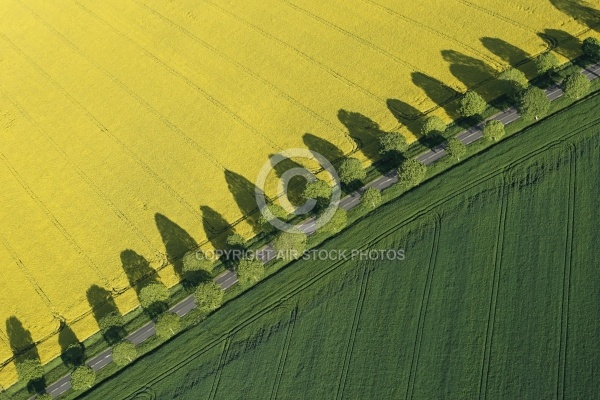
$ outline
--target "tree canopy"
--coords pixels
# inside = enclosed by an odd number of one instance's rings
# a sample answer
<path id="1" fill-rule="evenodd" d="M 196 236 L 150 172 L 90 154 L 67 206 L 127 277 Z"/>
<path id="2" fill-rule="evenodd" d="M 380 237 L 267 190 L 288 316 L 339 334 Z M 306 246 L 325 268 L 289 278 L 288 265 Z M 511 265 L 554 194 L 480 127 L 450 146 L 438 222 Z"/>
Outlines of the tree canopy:
<path id="1" fill-rule="evenodd" d="M 487 104 L 483 97 L 476 92 L 472 91 L 468 91 L 461 100 L 460 111 L 461 115 L 465 117 L 470 117 L 474 116 L 479 115 L 485 111 Z"/>
<path id="2" fill-rule="evenodd" d="M 553 72 L 560 66 L 560 63 L 556 57 L 552 52 L 548 51 L 539 55 L 535 60 L 535 64 L 538 74 L 545 74 Z"/>
<path id="3" fill-rule="evenodd" d="M 320 229 L 324 232 L 332 234 L 336 234 L 346 227 L 348 220 L 347 211 L 342 208 L 338 208 L 332 216 L 332 218 Z"/>
<path id="4" fill-rule="evenodd" d="M 253 285 L 263 279 L 265 273 L 265 269 L 264 265 L 260 260 L 256 259 L 241 259 L 236 267 L 236 271 L 239 284 L 243 287 L 248 287 Z"/>
<path id="5" fill-rule="evenodd" d="M 405 151 L 407 147 L 407 143 L 406 138 L 402 134 L 395 132 L 387 132 L 379 135 L 380 155 L 386 155 L 393 152 L 401 153 Z"/>
<path id="6" fill-rule="evenodd" d="M 332 193 L 332 187 L 326 182 L 322 180 L 318 179 L 308 183 L 303 193 L 303 197 L 306 199 L 315 199 L 321 203 L 324 202 L 328 202 L 331 197 Z"/>
<path id="7" fill-rule="evenodd" d="M 377 189 L 373 187 L 368 187 L 362 195 L 362 204 L 365 208 L 369 209 L 373 209 L 380 205 L 382 201 L 382 197 L 381 192 Z"/>
<path id="8" fill-rule="evenodd" d="M 20 379 L 26 382 L 37 380 L 43 378 L 44 374 L 45 374 L 44 369 L 39 359 L 35 358 L 29 358 L 22 361 L 16 363 L 17 373 Z"/>
<path id="9" fill-rule="evenodd" d="M 84 390 L 91 387 L 94 383 L 96 379 L 96 373 L 90 366 L 84 365 L 76 368 L 71 374 L 71 385 L 74 390 Z"/>
<path id="10" fill-rule="evenodd" d="M 423 135 L 427 135 L 433 133 L 443 133 L 447 128 L 446 124 L 440 117 L 436 116 L 432 116 L 427 118 L 424 123 L 421 131 Z"/>
<path id="11" fill-rule="evenodd" d="M 169 298 L 170 294 L 168 288 L 164 284 L 160 283 L 151 283 L 141 289 L 139 297 L 141 305 L 145 308 L 148 308 L 157 303 L 166 302 Z"/>
<path id="12" fill-rule="evenodd" d="M 137 348 L 132 342 L 128 341 L 122 341 L 114 346 L 112 350 L 112 358 L 115 363 L 119 366 L 124 366 L 130 363 L 137 358 L 138 354 Z"/>
<path id="13" fill-rule="evenodd" d="M 457 138 L 452 138 L 447 141 L 446 149 L 447 155 L 451 158 L 456 160 L 460 160 L 465 154 L 467 149 L 465 145 Z"/>
<path id="14" fill-rule="evenodd" d="M 190 251 L 185 254 L 183 258 L 183 273 L 189 273 L 203 271 L 210 273 L 213 267 L 213 262 L 206 257 L 200 250 L 195 251 Z"/>
<path id="15" fill-rule="evenodd" d="M 163 314 L 159 316 L 155 324 L 155 328 L 157 336 L 162 339 L 165 340 L 171 337 L 177 333 L 181 328 L 181 323 L 180 319 L 178 315 L 174 313 L 169 312 Z"/>
<path id="16" fill-rule="evenodd" d="M 585 39 L 582 46 L 582 50 L 585 55 L 592 60 L 596 61 L 600 60 L 600 40 L 594 37 L 590 37 Z"/>
<path id="17" fill-rule="evenodd" d="M 299 231 L 297 232 L 281 232 L 273 242 L 273 246 L 276 251 L 281 253 L 281 256 L 285 259 L 296 259 L 301 257 L 305 250 L 307 243 L 307 235 Z"/>
<path id="18" fill-rule="evenodd" d="M 590 90 L 591 84 L 590 80 L 582 74 L 578 72 L 570 74 L 564 81 L 562 85 L 564 92 L 566 96 L 572 99 L 579 99 L 583 97 L 588 94 Z"/>
<path id="19" fill-rule="evenodd" d="M 360 181 L 366 178 L 366 171 L 363 167 L 361 161 L 355 158 L 345 158 L 338 169 L 339 177 L 342 183 L 349 184 L 356 181 Z"/>
<path id="20" fill-rule="evenodd" d="M 195 291 L 194 295 L 198 308 L 202 312 L 207 313 L 212 311 L 216 309 L 221 306 L 224 296 L 224 292 L 221 288 L 216 282 L 212 281 L 201 284 L 197 287 Z"/>
<path id="21" fill-rule="evenodd" d="M 526 120 L 538 119 L 546 115 L 550 108 L 550 102 L 544 90 L 536 87 L 530 87 L 520 95 L 518 105 L 519 111 L 522 117 Z"/>
<path id="22" fill-rule="evenodd" d="M 415 159 L 406 160 L 399 168 L 398 171 L 399 184 L 405 187 L 411 187 L 417 185 L 424 179 L 426 172 L 426 166 L 422 163 Z"/>
<path id="23" fill-rule="evenodd" d="M 484 125 L 483 130 L 483 137 L 489 140 L 497 141 L 502 138 L 505 134 L 505 125 L 501 122 L 497 120 L 490 120 Z"/>

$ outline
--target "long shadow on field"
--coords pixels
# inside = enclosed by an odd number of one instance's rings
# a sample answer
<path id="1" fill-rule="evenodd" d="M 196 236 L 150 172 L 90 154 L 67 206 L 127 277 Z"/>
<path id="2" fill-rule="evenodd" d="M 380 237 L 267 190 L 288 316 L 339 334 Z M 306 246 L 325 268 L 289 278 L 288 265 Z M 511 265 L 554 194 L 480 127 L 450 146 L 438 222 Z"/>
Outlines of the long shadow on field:
<path id="1" fill-rule="evenodd" d="M 228 248 L 227 242 L 227 237 L 235 233 L 230 223 L 219 213 L 210 207 L 206 206 L 201 206 L 200 208 L 203 219 L 203 227 L 210 242 L 215 249 L 224 250 Z"/>
<path id="2" fill-rule="evenodd" d="M 549 46 L 554 49 L 554 51 L 569 59 L 574 59 L 580 55 L 582 43 L 580 39 L 563 30 L 551 29 L 546 29 L 542 32 L 538 33 L 538 36 L 548 43 Z"/>
<path id="3" fill-rule="evenodd" d="M 303 134 L 303 141 L 309 150 L 316 152 L 322 155 L 330 162 L 335 166 L 339 165 L 342 160 L 344 156 L 344 152 L 338 147 L 332 143 L 327 140 L 310 133 Z"/>
<path id="4" fill-rule="evenodd" d="M 303 193 L 306 187 L 307 181 L 303 176 L 294 176 L 289 179 L 286 192 L 287 197 L 291 204 L 295 206 L 299 206 L 303 204 L 305 200 L 303 196 Z M 276 163 L 273 157 L 272 153 L 269 157 L 273 170 L 278 178 L 282 179 L 286 172 L 292 169 L 298 168 L 302 169 L 305 167 L 290 158 L 286 158 Z M 321 153 L 326 157 L 328 157 L 325 154 Z"/>
<path id="5" fill-rule="evenodd" d="M 156 225 L 159 231 L 166 250 L 168 262 L 172 264 L 176 273 L 183 282 L 186 287 L 186 282 L 191 283 L 189 280 L 190 276 L 185 276 L 183 265 L 183 256 L 188 252 L 198 250 L 198 244 L 187 231 L 164 215 L 157 213 L 155 216 Z"/>
<path id="6" fill-rule="evenodd" d="M 376 122 L 361 113 L 348 111 L 342 109 L 338 111 L 338 118 L 345 126 L 348 130 L 350 137 L 354 140 L 365 156 L 369 158 L 382 174 L 386 172 L 384 168 L 377 163 L 380 157 L 379 152 L 379 136 L 384 133 Z"/>
<path id="7" fill-rule="evenodd" d="M 482 44 L 491 52 L 496 55 L 509 65 L 514 66 L 519 66 L 530 59 L 530 54 L 516 46 L 499 38 L 484 37 L 480 39 Z"/>
<path id="8" fill-rule="evenodd" d="M 258 207 L 255 195 L 255 190 L 262 191 L 264 188 L 256 188 L 255 184 L 251 182 L 242 175 L 226 169 L 225 172 L 225 178 L 228 185 L 228 188 L 243 215 L 245 216 L 247 221 L 251 226 L 254 232 L 259 232 L 260 228 L 258 221 Z"/>
<path id="9" fill-rule="evenodd" d="M 130 284 L 135 290 L 139 300 L 142 304 L 142 290 L 149 285 L 164 285 L 160 280 L 155 270 L 151 268 L 149 262 L 142 256 L 132 250 L 128 249 L 123 251 L 120 255 L 123 269 L 127 276 Z M 147 315 L 152 319 L 154 319 L 168 308 L 168 304 L 162 301 L 157 301 L 144 308 Z"/>
<path id="10" fill-rule="evenodd" d="M 124 327 L 124 319 L 117 306 L 111 293 L 107 290 L 96 285 L 92 285 L 87 291 L 87 300 L 91 307 L 93 315 L 101 330 L 103 338 L 109 345 L 113 345 L 119 342 L 125 338 L 127 333 Z"/>
<path id="11" fill-rule="evenodd" d="M 435 78 L 419 72 L 413 72 L 411 75 L 413 83 L 422 89 L 429 98 L 439 107 L 443 108 L 452 119 L 456 119 L 460 116 L 458 112 L 458 106 L 456 100 L 461 96 L 460 92 L 456 91 Z"/>
<path id="12" fill-rule="evenodd" d="M 75 333 L 69 326 L 63 323 L 60 328 L 58 339 L 59 344 L 61 348 L 61 359 L 66 366 L 70 368 L 76 367 L 84 364 L 86 358 L 84 345 L 80 342 Z"/>
<path id="13" fill-rule="evenodd" d="M 30 331 L 25 329 L 21 321 L 16 316 L 11 316 L 6 321 L 6 331 L 9 341 L 10 346 L 14 356 L 14 360 L 19 379 L 25 382 L 29 393 L 40 393 L 46 388 L 46 382 L 43 369 L 37 347 L 34 342 Z"/>
<path id="14" fill-rule="evenodd" d="M 420 111 L 411 105 L 398 99 L 388 99 L 386 103 L 389 110 L 398 121 L 402 125 L 406 126 L 412 134 L 419 138 L 420 135 L 420 131 L 422 123 L 420 118 L 425 114 Z"/>
<path id="15" fill-rule="evenodd" d="M 496 74 L 495 70 L 483 61 L 454 50 L 443 50 L 441 53 L 445 61 L 450 64 L 449 68 L 451 73 L 469 89 L 473 89 L 477 88 L 478 93 L 482 95 L 484 98 L 491 99 L 498 97 L 501 93 L 496 89 L 492 88 L 493 85 L 485 85 L 484 83 L 494 80 Z"/>
<path id="16" fill-rule="evenodd" d="M 600 10 L 590 7 L 580 0 L 550 0 L 551 4 L 560 11 L 593 29 L 600 32 Z"/>

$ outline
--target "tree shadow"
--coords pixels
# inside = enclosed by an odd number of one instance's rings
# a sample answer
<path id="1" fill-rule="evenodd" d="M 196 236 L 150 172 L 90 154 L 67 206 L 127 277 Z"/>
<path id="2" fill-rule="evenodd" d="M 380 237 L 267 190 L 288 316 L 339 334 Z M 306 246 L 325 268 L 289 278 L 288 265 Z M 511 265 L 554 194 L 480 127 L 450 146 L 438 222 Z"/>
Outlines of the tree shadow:
<path id="1" fill-rule="evenodd" d="M 457 119 L 460 115 L 458 111 L 458 105 L 456 101 L 461 95 L 461 93 L 451 88 L 435 78 L 419 72 L 413 72 L 411 75 L 413 83 L 424 91 L 427 96 L 439 107 L 443 108 L 452 119 Z M 428 110 L 425 114 L 426 114 L 433 110 Z"/>
<path id="2" fill-rule="evenodd" d="M 288 199 L 293 206 L 301 206 L 305 201 L 303 194 L 307 184 L 307 180 L 301 176 L 293 176 L 288 183 L 286 194 Z M 273 155 L 269 155 L 269 158 L 274 171 L 278 178 L 282 178 L 285 172 L 295 168 L 306 168 L 288 157 L 275 164 L 273 159 Z M 327 158 L 327 155 L 314 149 L 312 150 L 319 152 Z M 321 150 L 327 150 L 326 148 Z"/>
<path id="3" fill-rule="evenodd" d="M 11 349 L 14 356 L 14 360 L 18 375 L 20 380 L 26 381 L 26 386 L 29 393 L 42 393 L 46 386 L 45 377 L 31 379 L 27 373 L 26 368 L 31 366 L 26 364 L 33 364 L 42 369 L 42 365 L 37 347 L 34 342 L 30 331 L 25 329 L 21 321 L 16 316 L 11 316 L 6 321 L 6 331 Z"/>
<path id="4" fill-rule="evenodd" d="M 345 155 L 343 151 L 338 147 L 325 139 L 319 137 L 310 133 L 303 134 L 303 143 L 307 146 L 309 150 L 316 152 L 322 155 L 330 162 L 335 166 L 339 165 Z"/>
<path id="5" fill-rule="evenodd" d="M 542 32 L 538 33 L 538 36 L 544 40 L 555 52 L 571 60 L 576 59 L 581 53 L 581 49 L 582 43 L 580 39 L 563 30 L 553 29 L 546 29 Z"/>
<path id="6" fill-rule="evenodd" d="M 111 293 L 107 290 L 96 285 L 92 285 L 87 291 L 87 300 L 91 307 L 93 315 L 101 330 L 103 338 L 109 345 L 113 345 L 119 342 L 125 338 L 127 333 L 124 327 L 124 322 L 123 317 L 118 308 Z"/>
<path id="7" fill-rule="evenodd" d="M 405 126 L 415 137 L 421 136 L 420 127 L 421 124 L 419 120 L 424 114 L 420 111 L 411 105 L 398 99 L 388 99 L 386 102 L 388 109 L 401 125 Z"/>
<path id="8" fill-rule="evenodd" d="M 586 25 L 591 29 L 598 31 L 600 31 L 600 10 L 587 6 L 582 0 L 550 0 L 550 3 L 557 9 L 572 18 Z"/>
<path id="9" fill-rule="evenodd" d="M 454 50 L 442 50 L 441 54 L 446 62 L 450 63 L 449 69 L 453 76 L 454 76 L 465 85 L 468 90 L 478 88 L 478 93 L 485 98 L 489 99 L 497 97 L 500 93 L 489 85 L 485 85 L 485 83 L 492 81 L 496 74 L 495 70 L 483 61 Z"/>
<path id="10" fill-rule="evenodd" d="M 377 161 L 380 159 L 379 148 L 379 136 L 384 133 L 376 122 L 360 113 L 340 109 L 338 112 L 338 118 L 343 125 L 347 128 L 349 135 L 355 142 L 364 155 L 372 161 L 374 166 L 382 173 L 386 173 Z"/>
<path id="11" fill-rule="evenodd" d="M 438 147 L 443 144 L 447 140 L 443 135 L 438 132 L 430 132 L 429 134 L 422 136 L 418 139 L 419 143 L 426 147 L 430 149 L 433 149 Z"/>
<path id="12" fill-rule="evenodd" d="M 61 359 L 66 367 L 72 368 L 83 365 L 86 357 L 84 344 L 80 342 L 75 333 L 68 325 L 62 323 L 58 337 L 58 341 L 61 348 Z"/>
<path id="13" fill-rule="evenodd" d="M 183 268 L 183 257 L 188 252 L 197 250 L 199 246 L 197 242 L 193 239 L 189 233 L 177 224 L 162 214 L 158 213 L 155 216 L 155 221 L 165 247 L 168 261 L 173 265 L 176 273 L 184 286 L 193 283 L 189 281 L 190 276 L 186 277 Z"/>
<path id="14" fill-rule="evenodd" d="M 140 295 L 143 288 L 152 284 L 158 284 L 163 285 L 156 272 L 145 258 L 134 251 L 129 249 L 122 251 L 121 256 L 122 267 L 126 274 L 131 287 L 133 287 L 141 301 Z M 151 319 L 154 319 L 168 309 L 168 304 L 160 301 L 152 304 L 144 308 L 144 310 Z"/>
<path id="15" fill-rule="evenodd" d="M 210 207 L 206 206 L 201 206 L 200 208 L 203 220 L 203 227 L 209 240 L 214 248 L 220 250 L 224 250 L 228 248 L 227 242 L 227 238 L 234 233 L 233 227 L 231 225 L 222 215 Z"/>
<path id="16" fill-rule="evenodd" d="M 530 54 L 518 47 L 499 38 L 485 37 L 480 39 L 484 47 L 494 54 L 501 58 L 505 62 L 514 67 L 519 66 L 527 62 L 530 58 Z"/>
<path id="17" fill-rule="evenodd" d="M 228 188 L 243 215 L 245 216 L 247 221 L 251 226 L 255 233 L 260 231 L 260 225 L 258 221 L 258 207 L 255 195 L 256 190 L 262 191 L 262 188 L 256 188 L 255 184 L 250 181 L 243 176 L 232 171 L 225 169 L 225 178 L 228 185 Z"/>

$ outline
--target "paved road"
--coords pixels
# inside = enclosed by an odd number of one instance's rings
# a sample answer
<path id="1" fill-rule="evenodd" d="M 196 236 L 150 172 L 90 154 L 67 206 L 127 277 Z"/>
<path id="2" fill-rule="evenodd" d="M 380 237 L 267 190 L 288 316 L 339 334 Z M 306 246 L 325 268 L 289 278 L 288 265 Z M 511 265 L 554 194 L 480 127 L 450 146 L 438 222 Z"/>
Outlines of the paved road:
<path id="1" fill-rule="evenodd" d="M 397 174 L 393 171 L 365 185 L 364 188 L 347 196 L 340 201 L 340 207 L 349 210 L 357 206 L 360 202 L 361 192 L 370 187 L 383 191 L 398 182 Z M 137 345 L 143 342 L 155 334 L 154 323 L 150 322 L 126 337 L 128 340 Z M 482 136 L 483 123 L 459 133 L 456 137 L 466 145 L 479 140 Z M 434 163 L 445 155 L 444 146 L 438 146 L 415 157 L 427 166 Z M 97 371 L 112 362 L 112 350 L 108 349 L 89 360 L 87 364 Z M 71 388 L 70 377 L 68 375 L 48 386 L 46 390 L 55 398 Z M 194 296 L 190 296 L 169 309 L 181 317 L 185 315 L 196 307 Z M 220 285 L 222 289 L 226 290 L 237 283 L 237 276 L 233 270 L 227 270 L 213 280 Z M 510 108 L 490 118 L 501 122 L 506 125 L 518 120 L 520 116 L 515 108 Z M 276 253 L 271 245 L 266 245 L 257 252 L 258 256 L 265 264 L 276 257 Z M 314 234 L 316 230 L 315 220 L 311 217 L 299 225 L 299 229 L 308 235 Z M 600 78 L 600 63 L 584 69 L 583 73 L 588 79 L 593 80 Z M 558 99 L 564 94 L 561 88 L 557 86 L 553 86 L 545 91 L 551 101 Z"/>

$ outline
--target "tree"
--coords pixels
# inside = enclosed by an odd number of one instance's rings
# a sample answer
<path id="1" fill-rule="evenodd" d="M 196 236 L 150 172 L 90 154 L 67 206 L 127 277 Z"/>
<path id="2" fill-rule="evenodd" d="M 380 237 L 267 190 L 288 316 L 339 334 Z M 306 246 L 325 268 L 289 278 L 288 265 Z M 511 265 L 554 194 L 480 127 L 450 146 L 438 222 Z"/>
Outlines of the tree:
<path id="1" fill-rule="evenodd" d="M 119 366 L 124 366 L 132 362 L 138 355 L 137 348 L 132 342 L 128 341 L 122 341 L 114 346 L 112 350 L 112 358 L 115 363 Z"/>
<path id="2" fill-rule="evenodd" d="M 444 132 L 447 128 L 447 126 L 441 118 L 436 116 L 432 116 L 426 119 L 421 131 L 423 135 L 427 135 L 432 133 L 436 133 L 440 134 Z"/>
<path id="3" fill-rule="evenodd" d="M 346 158 L 341 164 L 338 170 L 341 182 L 347 185 L 351 183 L 356 181 L 360 181 L 366 178 L 366 172 L 361 163 L 359 159 L 353 158 Z"/>
<path id="4" fill-rule="evenodd" d="M 402 134 L 394 132 L 387 132 L 379 135 L 380 155 L 386 155 L 393 152 L 400 153 L 404 152 L 407 147 L 407 143 L 406 138 Z"/>
<path id="5" fill-rule="evenodd" d="M 280 254 L 279 257 L 288 260 L 296 259 L 300 258 L 306 249 L 307 241 L 307 235 L 299 231 L 297 232 L 281 232 L 277 238 L 273 242 L 273 248 Z"/>
<path id="6" fill-rule="evenodd" d="M 277 204 L 272 204 L 265 206 L 270 210 L 274 217 L 280 220 L 285 221 L 289 220 L 289 215 L 285 209 L 281 206 Z M 262 213 L 258 220 L 258 223 L 265 232 L 271 232 L 276 229 Z"/>
<path id="7" fill-rule="evenodd" d="M 590 60 L 595 61 L 600 60 L 600 40 L 596 38 L 590 37 L 585 39 L 582 46 L 582 51 Z"/>
<path id="8" fill-rule="evenodd" d="M 468 91 L 461 100 L 460 111 L 461 115 L 465 117 L 472 117 L 480 114 L 484 112 L 487 106 L 487 102 L 483 98 L 482 96 L 477 93 L 473 91 Z"/>
<path id="9" fill-rule="evenodd" d="M 194 295 L 198 308 L 201 312 L 206 313 L 210 312 L 218 308 L 222 303 L 224 295 L 224 292 L 216 282 L 212 281 L 201 284 L 197 287 Z"/>
<path id="10" fill-rule="evenodd" d="M 483 137 L 489 140 L 497 141 L 502 138 L 505 134 L 505 125 L 501 122 L 497 120 L 490 120 L 484 125 L 483 130 Z"/>
<path id="11" fill-rule="evenodd" d="M 508 89 L 508 95 L 514 99 L 517 99 L 518 95 L 529 86 L 529 82 L 527 78 L 523 72 L 519 70 L 514 68 L 510 68 L 499 75 L 499 79 L 507 82 L 509 86 Z"/>
<path id="12" fill-rule="evenodd" d="M 96 379 L 96 373 L 90 366 L 84 365 L 76 368 L 71 374 L 71 385 L 74 390 L 84 390 L 90 388 L 94 383 Z"/>
<path id="13" fill-rule="evenodd" d="M 362 195 L 362 205 L 368 209 L 373 209 L 377 207 L 381 204 L 382 200 L 381 192 L 377 189 L 373 187 L 368 187 Z"/>
<path id="14" fill-rule="evenodd" d="M 241 259 L 236 267 L 236 271 L 239 284 L 243 287 L 249 287 L 255 284 L 261 280 L 264 276 L 265 271 L 264 264 L 260 260 L 256 259 Z"/>
<path id="15" fill-rule="evenodd" d="M 155 329 L 157 336 L 163 340 L 165 340 L 171 337 L 177 333 L 181 328 L 181 324 L 180 319 L 178 315 L 174 313 L 169 312 L 163 314 L 159 316 L 155 324 Z"/>
<path id="16" fill-rule="evenodd" d="M 75 367 L 83 364 L 85 360 L 85 348 L 83 344 L 79 342 L 77 343 L 71 343 L 63 353 L 61 356 L 64 364 L 69 367 Z"/>
<path id="17" fill-rule="evenodd" d="M 322 180 L 318 179 L 308 183 L 303 193 L 303 197 L 306 199 L 316 199 L 320 205 L 327 204 L 332 194 L 332 187 L 326 182 Z"/>
<path id="18" fill-rule="evenodd" d="M 157 303 L 162 303 L 166 302 L 169 298 L 170 294 L 168 288 L 164 284 L 160 283 L 151 283 L 141 289 L 139 297 L 141 305 L 145 308 L 148 308 L 152 306 Z"/>
<path id="19" fill-rule="evenodd" d="M 446 149 L 447 155 L 451 158 L 456 160 L 460 160 L 465 154 L 467 149 L 465 145 L 457 138 L 452 138 L 447 141 Z"/>
<path id="20" fill-rule="evenodd" d="M 562 84 L 563 89 L 566 96 L 572 99 L 579 99 L 583 97 L 589 93 L 591 84 L 590 80 L 581 73 L 577 72 L 570 75 L 566 77 Z"/>
<path id="21" fill-rule="evenodd" d="M 426 173 L 426 166 L 422 163 L 415 159 L 406 160 L 399 168 L 398 173 L 399 183 L 406 188 L 418 185 L 424 178 Z"/>
<path id="22" fill-rule="evenodd" d="M 236 248 L 245 248 L 246 244 L 246 242 L 242 235 L 238 233 L 233 233 L 227 237 L 226 241 L 229 246 Z"/>
<path id="23" fill-rule="evenodd" d="M 202 271 L 204 271 L 208 273 L 212 272 L 213 266 L 213 262 L 206 257 L 200 250 L 195 251 L 190 251 L 185 254 L 183 258 L 183 273 L 192 273 Z"/>
<path id="24" fill-rule="evenodd" d="M 321 228 L 323 232 L 331 234 L 335 234 L 339 232 L 346 227 L 348 221 L 346 209 L 345 211 L 343 208 L 338 208 L 332 216 L 332 218 Z"/>
<path id="25" fill-rule="evenodd" d="M 44 369 L 39 359 L 33 358 L 29 358 L 17 363 L 16 364 L 17 371 L 19 378 L 25 382 L 35 381 L 44 378 Z"/>
<path id="26" fill-rule="evenodd" d="M 536 120 L 548 113 L 550 106 L 550 102 L 544 90 L 536 87 L 530 87 L 521 94 L 518 103 L 518 108 L 521 115 L 525 120 Z"/>
<path id="27" fill-rule="evenodd" d="M 535 64 L 538 74 L 542 75 L 555 72 L 560 65 L 559 61 L 556 57 L 552 52 L 548 51 L 541 54 L 535 60 Z"/>

